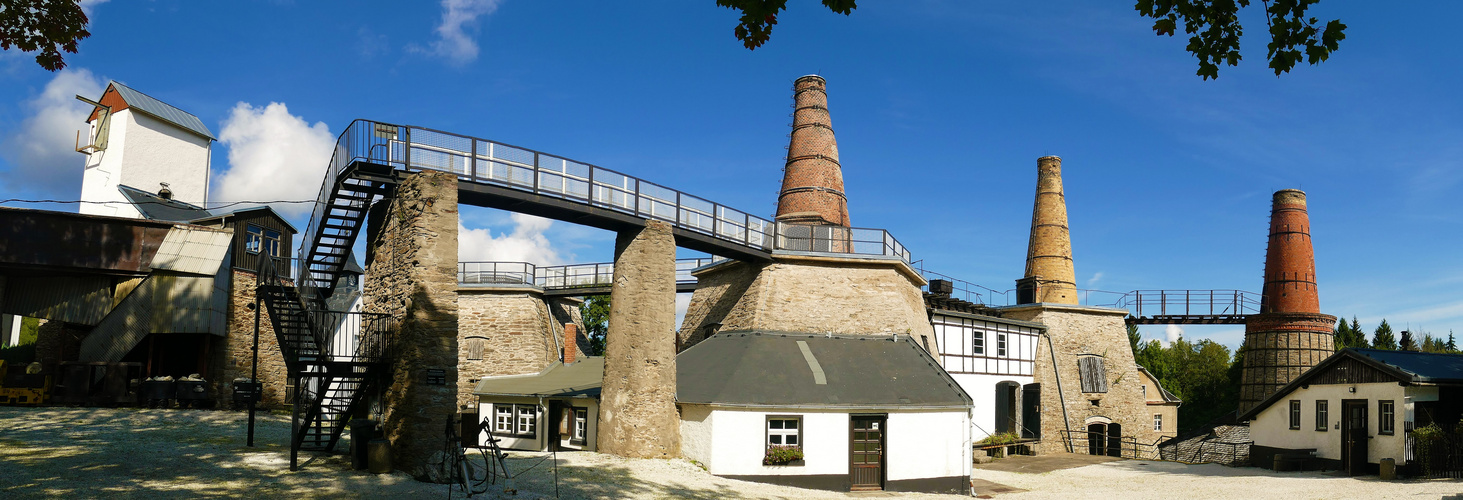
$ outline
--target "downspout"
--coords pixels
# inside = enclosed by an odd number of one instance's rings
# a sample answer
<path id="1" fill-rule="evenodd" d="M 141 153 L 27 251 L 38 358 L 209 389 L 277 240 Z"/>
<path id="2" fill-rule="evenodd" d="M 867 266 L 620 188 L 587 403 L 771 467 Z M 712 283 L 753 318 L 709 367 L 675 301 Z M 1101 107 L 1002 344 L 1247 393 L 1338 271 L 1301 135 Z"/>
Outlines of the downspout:
<path id="1" fill-rule="evenodd" d="M 1070 434 L 1071 434 L 1069 417 L 1065 403 L 1064 392 L 1062 388 L 1061 381 L 1053 344 L 1049 335 L 1044 330 L 1041 335 L 1047 340 L 1049 347 L 1049 352 L 1052 359 L 1052 366 L 1057 385 L 1059 401 L 1060 401 L 1063 413 L 1064 427 L 1067 433 L 1067 439 L 1064 440 L 1068 454 L 1073 452 L 1070 442 Z"/>

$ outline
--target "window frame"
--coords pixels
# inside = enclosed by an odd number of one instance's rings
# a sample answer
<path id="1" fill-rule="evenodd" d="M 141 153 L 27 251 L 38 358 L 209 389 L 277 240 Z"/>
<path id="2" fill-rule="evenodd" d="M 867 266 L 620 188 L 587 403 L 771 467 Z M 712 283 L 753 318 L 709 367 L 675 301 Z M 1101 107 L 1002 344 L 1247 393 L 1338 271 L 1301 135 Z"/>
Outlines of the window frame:
<path id="1" fill-rule="evenodd" d="M 493 403 L 494 412 L 493 429 L 493 434 L 509 436 L 513 435 L 514 425 L 516 413 L 513 404 L 505 404 Z M 506 412 L 506 421 L 503 419 Z"/>
<path id="2" fill-rule="evenodd" d="M 1396 426 L 1396 411 L 1395 400 L 1378 400 L 1378 435 L 1394 435 Z"/>
<path id="3" fill-rule="evenodd" d="M 1316 426 L 1315 431 L 1324 432 L 1329 429 L 1329 400 L 1316 400 L 1315 411 Z"/>
<path id="4" fill-rule="evenodd" d="M 245 239 L 245 252 L 252 255 L 264 255 L 274 257 L 282 257 L 283 233 L 280 231 L 253 224 L 246 224 Z"/>
<path id="5" fill-rule="evenodd" d="M 1008 357 L 1008 344 L 1006 332 L 997 332 L 997 336 L 996 357 Z"/>
<path id="6" fill-rule="evenodd" d="M 255 255 L 260 254 L 263 247 L 263 227 L 252 224 L 246 224 L 244 248 L 247 253 Z"/>
<path id="7" fill-rule="evenodd" d="M 764 444 L 767 449 L 773 446 L 786 447 L 791 446 L 799 449 L 803 449 L 803 415 L 766 415 L 764 422 Z M 772 425 L 772 421 L 792 421 L 796 422 L 796 427 L 795 432 L 789 432 L 785 427 L 777 430 L 775 434 Z M 796 438 L 796 443 L 788 444 L 786 439 L 780 439 L 782 443 L 773 444 L 772 439 L 774 435 L 785 438 L 790 436 Z"/>
<path id="8" fill-rule="evenodd" d="M 984 331 L 979 329 L 973 328 L 972 331 L 972 355 L 985 356 L 985 346 Z"/>
<path id="9" fill-rule="evenodd" d="M 1299 430 L 1301 426 L 1301 400 L 1289 400 L 1289 430 Z"/>
<path id="10" fill-rule="evenodd" d="M 514 435 L 521 438 L 530 439 L 536 439 L 537 429 L 538 411 L 536 405 L 522 405 L 514 404 Z"/>
<path id="11" fill-rule="evenodd" d="M 1154 432 L 1163 432 L 1163 423 L 1162 414 L 1153 414 L 1154 420 Z"/>
<path id="12" fill-rule="evenodd" d="M 586 444 L 587 440 L 588 414 L 588 408 L 584 407 L 570 407 L 573 421 L 570 440 L 571 444 L 580 445 Z"/>
<path id="13" fill-rule="evenodd" d="M 1078 357 L 1078 371 L 1080 387 L 1080 392 L 1088 394 L 1101 394 L 1109 392 L 1104 357 L 1096 355 L 1083 355 Z M 1088 364 L 1093 365 L 1088 369 L 1083 368 Z"/>

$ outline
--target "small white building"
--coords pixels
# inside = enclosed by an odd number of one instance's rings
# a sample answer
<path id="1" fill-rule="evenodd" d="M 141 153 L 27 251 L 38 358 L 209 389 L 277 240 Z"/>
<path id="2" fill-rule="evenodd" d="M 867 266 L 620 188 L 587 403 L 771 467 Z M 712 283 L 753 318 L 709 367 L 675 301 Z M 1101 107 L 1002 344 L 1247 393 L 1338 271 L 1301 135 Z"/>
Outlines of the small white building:
<path id="1" fill-rule="evenodd" d="M 477 442 L 485 444 L 490 435 L 499 439 L 499 446 L 506 449 L 537 451 L 552 451 L 551 445 L 556 443 L 558 450 L 592 451 L 596 450 L 598 405 L 604 367 L 604 357 L 583 357 L 567 365 L 557 361 L 538 374 L 489 377 L 482 379 L 473 392 L 479 397 L 478 420 L 488 422 Z"/>
<path id="2" fill-rule="evenodd" d="M 974 438 L 979 440 L 993 434 L 1013 433 L 1024 439 L 1040 439 L 1040 385 L 1034 383 L 1034 369 L 1039 337 L 1046 327 L 1041 324 L 931 307 L 930 316 L 939 351 L 937 358 L 943 367 L 972 398 L 976 409 L 972 419 Z"/>
<path id="3" fill-rule="evenodd" d="M 1414 461 L 1410 432 L 1434 422 L 1450 431 L 1458 424 L 1463 408 L 1463 355 L 1367 349 L 1345 349 L 1324 360 L 1239 417 L 1250 423 L 1251 461 L 1258 466 L 1267 467 L 1274 463 L 1274 455 L 1304 456 L 1314 451 L 1311 467 L 1347 471 L 1349 475 L 1375 474 L 1382 459 L 1391 458 L 1400 469 Z"/>
<path id="4" fill-rule="evenodd" d="M 912 337 L 907 335 L 845 336 L 765 332 L 721 332 L 682 352 L 677 359 L 677 402 L 681 415 L 682 456 L 703 464 L 715 476 L 829 490 L 876 490 L 962 493 L 968 491 L 972 459 L 971 398 Z M 802 458 L 789 461 L 777 459 L 777 454 L 790 452 Z"/>
<path id="5" fill-rule="evenodd" d="M 151 192 L 159 189 L 164 182 L 173 199 L 200 206 L 208 200 L 211 144 L 215 139 L 199 119 L 193 115 L 117 82 L 111 82 L 98 101 L 82 100 L 96 107 L 87 119 L 89 130 L 78 133 L 77 151 L 87 155 L 83 177 L 81 199 L 96 203 L 82 203 L 79 210 L 83 214 L 139 218 L 143 216 L 119 191 L 119 186 L 125 185 Z"/>

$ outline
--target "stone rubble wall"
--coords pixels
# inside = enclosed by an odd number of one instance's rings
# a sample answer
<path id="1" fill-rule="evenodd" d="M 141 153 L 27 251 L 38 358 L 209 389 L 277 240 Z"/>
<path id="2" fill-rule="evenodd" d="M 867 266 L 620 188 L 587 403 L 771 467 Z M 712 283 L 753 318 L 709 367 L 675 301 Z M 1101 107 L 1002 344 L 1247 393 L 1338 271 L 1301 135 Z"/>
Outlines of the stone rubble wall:
<path id="1" fill-rule="evenodd" d="M 477 398 L 472 393 L 478 381 L 485 377 L 539 373 L 562 357 L 560 345 L 564 321 L 582 325 L 576 301 L 563 299 L 545 299 L 537 289 L 521 288 L 464 288 L 458 290 L 459 312 L 458 342 L 461 349 L 458 378 L 458 405 L 476 406 Z M 486 337 L 481 359 L 473 359 L 470 345 L 476 337 Z M 587 347 L 587 341 L 580 333 L 575 344 Z"/>
<path id="2" fill-rule="evenodd" d="M 366 312 L 390 314 L 396 324 L 392 345 L 394 356 L 390 382 L 381 401 L 384 411 L 383 433 L 392 442 L 394 467 L 418 477 L 426 477 L 433 452 L 440 451 L 446 418 L 457 412 L 459 346 L 457 276 L 458 227 L 457 178 L 449 173 L 428 171 L 411 174 L 400 183 L 381 216 L 373 218 L 371 262 L 366 269 L 363 306 Z M 427 375 L 430 369 L 444 370 L 446 380 L 440 385 L 428 384 Z"/>
<path id="3" fill-rule="evenodd" d="M 1002 317 L 1046 324 L 1051 343 L 1039 338 L 1035 362 L 1034 382 L 1041 385 L 1041 439 L 1057 446 L 1042 446 L 1044 450 L 1062 449 L 1063 431 L 1069 429 L 1079 437 L 1086 431 L 1089 419 L 1104 418 L 1121 425 L 1121 435 L 1135 437 L 1140 444 L 1152 445 L 1165 433 L 1153 431 L 1153 417 L 1142 391 L 1144 375 L 1139 372 L 1127 336 L 1124 320 L 1127 311 L 1051 304 L 1033 304 L 1002 309 Z M 1103 357 L 1108 386 L 1107 393 L 1083 393 L 1078 365 L 1079 355 L 1099 355 Z M 1165 427 L 1178 428 L 1177 417 L 1170 423 L 1165 415 Z M 1063 401 L 1067 414 L 1066 426 L 1063 421 Z M 1053 366 L 1052 351 L 1056 354 L 1056 367 Z M 1061 391 L 1057 390 L 1059 373 Z"/>
<path id="4" fill-rule="evenodd" d="M 683 351 L 719 331 L 722 323 L 727 315 L 731 312 L 756 279 L 763 266 L 744 262 L 728 261 L 714 268 L 697 273 L 697 287 L 693 293 L 677 336 L 677 352 Z"/>
<path id="5" fill-rule="evenodd" d="M 227 336 L 212 338 L 209 383 L 220 408 L 229 406 L 232 402 L 233 381 L 238 378 L 249 378 L 252 370 L 255 312 L 247 308 L 257 300 L 255 292 L 257 280 L 255 273 L 234 269 L 232 273 L 232 282 L 227 313 Z M 284 406 L 286 388 L 290 383 L 286 364 L 266 308 L 261 303 L 259 321 L 259 355 L 258 378 L 263 384 L 264 391 L 260 406 L 267 408 Z"/>
<path id="6" fill-rule="evenodd" d="M 650 220 L 644 229 L 630 241 L 616 259 L 608 333 L 606 337 L 605 367 L 599 412 L 597 448 L 600 452 L 632 458 L 674 458 L 680 455 L 679 415 L 675 406 L 676 375 L 675 320 L 676 247 L 669 223 Z"/>

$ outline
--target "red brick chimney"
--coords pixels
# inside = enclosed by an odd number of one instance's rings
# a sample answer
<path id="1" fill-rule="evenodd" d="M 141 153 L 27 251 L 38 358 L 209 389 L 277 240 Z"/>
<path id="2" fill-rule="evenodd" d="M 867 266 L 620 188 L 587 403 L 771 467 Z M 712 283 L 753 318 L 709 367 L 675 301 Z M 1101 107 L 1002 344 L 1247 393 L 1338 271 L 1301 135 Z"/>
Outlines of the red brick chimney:
<path id="1" fill-rule="evenodd" d="M 821 76 L 809 75 L 797 79 L 794 84 L 795 112 L 776 218 L 777 222 L 824 225 L 850 226 L 849 217 L 836 142 L 827 105 L 826 82 Z"/>
<path id="2" fill-rule="evenodd" d="M 1261 313 L 1320 313 L 1316 284 L 1314 256 L 1310 232 L 1305 192 L 1293 189 L 1277 191 L 1273 196 L 1269 237 L 1265 265 L 1265 280 L 1262 292 Z"/>
<path id="3" fill-rule="evenodd" d="M 1306 196 L 1301 190 L 1288 189 L 1274 192 L 1260 312 L 1246 317 L 1245 355 L 1240 388 L 1239 412 L 1246 412 L 1309 369 L 1334 353 L 1333 327 L 1337 318 L 1320 313 Z"/>
<path id="4" fill-rule="evenodd" d="M 573 323 L 565 323 L 563 329 L 564 333 L 563 352 L 563 364 L 571 364 L 575 361 L 577 354 L 577 325 Z"/>

